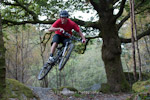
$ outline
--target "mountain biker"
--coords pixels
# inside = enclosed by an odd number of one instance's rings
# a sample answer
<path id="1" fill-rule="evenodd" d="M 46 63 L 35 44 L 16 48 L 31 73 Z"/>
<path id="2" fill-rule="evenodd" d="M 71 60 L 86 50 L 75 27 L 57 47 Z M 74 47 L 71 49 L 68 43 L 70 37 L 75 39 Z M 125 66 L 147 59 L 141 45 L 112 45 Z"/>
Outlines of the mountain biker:
<path id="1" fill-rule="evenodd" d="M 70 40 L 70 39 L 62 34 L 62 32 L 65 32 L 63 31 L 67 32 L 72 35 L 72 29 L 74 29 L 77 33 L 78 31 L 78 33 L 82 39 L 82 41 L 84 44 L 86 40 L 80 29 L 78 25 L 70 19 L 68 18 L 69 16 L 68 12 L 66 10 L 62 10 L 59 15 L 60 18 L 56 20 L 48 30 L 49 31 L 53 32 L 54 31 L 55 31 L 55 35 L 53 36 L 52 45 L 51 49 L 50 56 L 47 62 L 49 63 L 53 63 L 54 61 L 53 55 L 57 46 L 59 43 L 63 43 L 64 44 Z"/>

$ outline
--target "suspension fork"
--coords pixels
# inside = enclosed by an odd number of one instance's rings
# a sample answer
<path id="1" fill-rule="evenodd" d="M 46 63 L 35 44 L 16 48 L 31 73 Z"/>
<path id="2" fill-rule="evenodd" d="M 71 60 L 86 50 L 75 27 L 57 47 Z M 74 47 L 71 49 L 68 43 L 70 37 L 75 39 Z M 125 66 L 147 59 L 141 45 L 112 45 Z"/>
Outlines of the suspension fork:
<path id="1" fill-rule="evenodd" d="M 70 43 L 66 42 L 63 52 L 62 56 L 64 56 L 66 51 L 68 47 L 68 44 Z"/>

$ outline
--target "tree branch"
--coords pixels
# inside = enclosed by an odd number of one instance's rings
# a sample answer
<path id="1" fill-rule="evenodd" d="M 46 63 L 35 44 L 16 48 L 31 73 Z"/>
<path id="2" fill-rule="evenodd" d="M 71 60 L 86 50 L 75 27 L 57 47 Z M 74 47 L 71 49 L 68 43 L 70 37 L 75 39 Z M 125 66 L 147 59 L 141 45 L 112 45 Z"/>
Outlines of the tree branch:
<path id="1" fill-rule="evenodd" d="M 92 27 L 98 29 L 100 29 L 98 22 L 89 22 L 91 21 L 86 22 L 78 19 L 70 19 L 72 20 L 78 24 L 79 25 L 86 27 Z"/>
<path id="2" fill-rule="evenodd" d="M 86 37 L 86 39 L 92 39 L 101 38 L 101 36 L 96 36 L 92 37 Z"/>
<path id="3" fill-rule="evenodd" d="M 2 19 L 2 24 L 13 25 L 19 25 L 32 24 L 38 24 L 36 23 L 43 24 L 50 24 L 54 23 L 54 20 L 44 21 L 39 21 L 41 20 L 36 21 L 38 20 L 34 21 L 19 21 L 21 22 L 17 21 L 14 21 L 10 20 Z"/>
<path id="4" fill-rule="evenodd" d="M 118 30 L 122 27 L 122 26 L 130 17 L 130 13 L 128 13 L 128 15 L 124 17 L 121 21 L 117 26 Z"/>
<path id="5" fill-rule="evenodd" d="M 88 43 L 90 39 L 87 39 L 85 44 L 84 47 L 83 52 L 80 54 L 84 54 L 87 48 Z"/>
<path id="6" fill-rule="evenodd" d="M 113 5 L 119 1 L 120 0 L 111 0 L 113 1 Z"/>
<path id="7" fill-rule="evenodd" d="M 95 1 L 97 0 L 93 1 L 95 0 L 89 0 L 92 5 L 93 5 L 94 9 L 98 12 L 102 11 L 101 10 L 99 7 L 98 2 L 101 2 L 99 0 Z"/>
<path id="8" fill-rule="evenodd" d="M 86 42 L 84 46 L 84 50 L 83 50 L 82 54 L 84 54 L 87 48 L 88 42 L 92 39 L 100 38 L 100 36 L 95 36 L 93 37 L 86 37 Z"/>
<path id="9" fill-rule="evenodd" d="M 25 6 L 26 5 L 21 4 L 18 0 L 14 0 L 15 2 L 16 3 L 2 2 L 6 5 L 15 6 L 19 6 L 20 7 L 30 14 L 31 15 L 33 16 L 33 20 L 23 21 L 16 21 L 9 19 L 11 20 L 7 19 L 2 19 L 2 24 L 6 24 L 10 26 L 13 25 L 23 25 L 27 23 L 28 24 L 38 24 L 36 23 L 45 24 L 50 24 L 54 23 L 54 20 L 45 21 L 41 21 L 38 19 L 38 15 L 35 15 L 37 14 L 33 11 L 32 11 Z M 92 27 L 98 29 L 100 29 L 98 23 L 99 22 L 86 22 L 81 20 L 75 19 L 71 19 L 74 21 L 78 24 L 85 27 Z"/>
<path id="10" fill-rule="evenodd" d="M 150 35 L 150 27 L 148 30 L 142 33 L 137 36 L 137 40 L 138 40 L 147 35 Z M 121 43 L 130 43 L 131 42 L 131 38 L 129 39 L 119 38 L 121 39 Z"/>
<path id="11" fill-rule="evenodd" d="M 30 14 L 32 15 L 34 20 L 37 21 L 38 19 L 38 17 L 35 12 L 34 12 L 30 10 L 19 2 L 18 0 L 14 0 L 18 5 Z"/>
<path id="12" fill-rule="evenodd" d="M 43 43 L 44 49 L 42 51 L 43 54 L 46 48 L 46 45 L 51 38 L 52 34 L 52 32 L 49 32 L 51 33 L 46 33 L 44 36 L 42 41 L 40 42 Z M 50 35 L 48 39 L 47 40 L 46 39 L 46 35 L 49 34 Z M 45 40 L 46 40 L 46 43 L 45 41 L 44 43 Z"/>
<path id="13" fill-rule="evenodd" d="M 120 27 L 121 28 L 125 21 L 126 22 L 130 17 L 130 12 L 126 15 L 128 16 L 125 16 L 117 26 L 119 31 Z M 139 8 L 144 2 L 144 0 L 142 0 L 135 8 L 135 10 Z M 140 11 L 135 14 L 137 14 L 141 13 L 141 11 Z M 145 8 L 145 10 L 146 10 L 146 9 Z M 143 13 L 143 10 L 142 11 Z"/>
<path id="14" fill-rule="evenodd" d="M 13 25 L 19 25 L 32 24 L 39 24 L 37 23 L 42 24 L 52 24 L 56 21 L 55 20 L 43 21 L 38 20 L 30 21 L 15 21 L 4 19 L 2 19 L 2 23 L 3 25 L 6 24 L 10 26 Z M 94 27 L 92 28 L 100 29 L 98 23 L 99 22 L 86 22 L 81 20 L 75 19 L 71 19 L 74 21 L 79 25 L 86 27 Z"/>
<path id="15" fill-rule="evenodd" d="M 17 6 L 21 6 L 18 4 L 14 4 L 7 2 L 2 2 L 6 5 Z"/>
<path id="16" fill-rule="evenodd" d="M 115 20 L 121 16 L 123 12 L 125 5 L 126 0 L 122 0 L 120 7 L 120 9 L 118 13 L 115 17 Z"/>

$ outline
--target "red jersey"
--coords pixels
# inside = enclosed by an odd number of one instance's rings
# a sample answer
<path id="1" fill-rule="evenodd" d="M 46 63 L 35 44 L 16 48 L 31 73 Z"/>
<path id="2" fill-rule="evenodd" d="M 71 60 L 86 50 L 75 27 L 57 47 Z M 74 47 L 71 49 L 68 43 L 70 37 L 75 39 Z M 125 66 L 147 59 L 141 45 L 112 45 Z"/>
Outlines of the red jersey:
<path id="1" fill-rule="evenodd" d="M 52 25 L 53 27 L 58 28 L 63 28 L 64 30 L 72 35 L 72 29 L 73 29 L 77 32 L 79 32 L 80 29 L 78 25 L 70 19 L 68 17 L 67 19 L 67 23 L 63 24 L 61 23 L 61 19 L 56 20 Z M 62 35 L 63 35 L 59 30 L 54 32 L 57 34 Z"/>

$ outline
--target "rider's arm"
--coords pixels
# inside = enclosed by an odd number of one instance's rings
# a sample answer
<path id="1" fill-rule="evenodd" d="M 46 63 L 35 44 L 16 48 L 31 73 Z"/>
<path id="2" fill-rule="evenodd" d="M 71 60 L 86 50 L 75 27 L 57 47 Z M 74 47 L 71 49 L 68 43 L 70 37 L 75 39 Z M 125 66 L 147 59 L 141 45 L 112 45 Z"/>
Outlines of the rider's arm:
<path id="1" fill-rule="evenodd" d="M 62 28 L 58 28 L 51 26 L 50 29 L 47 29 L 52 32 L 54 31 L 63 30 Z"/>
<path id="2" fill-rule="evenodd" d="M 81 38 L 82 38 L 82 42 L 85 43 L 86 41 L 85 37 L 84 36 L 81 31 L 80 29 L 79 32 L 78 32 Z"/>
<path id="3" fill-rule="evenodd" d="M 82 39 L 82 42 L 85 43 L 86 41 L 86 40 L 79 27 L 76 23 L 73 22 L 73 27 L 75 28 L 73 28 L 77 33 L 78 31 L 78 33 Z"/>

